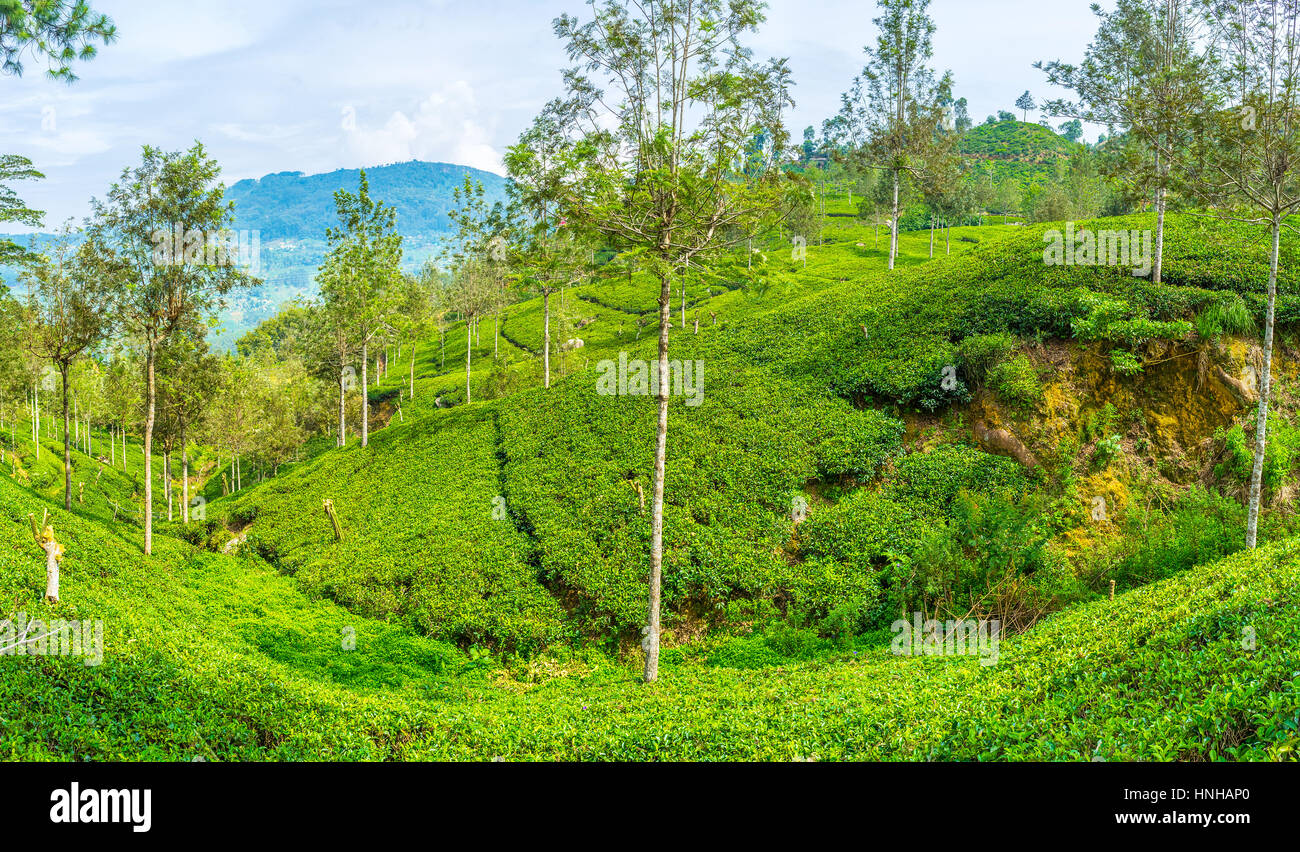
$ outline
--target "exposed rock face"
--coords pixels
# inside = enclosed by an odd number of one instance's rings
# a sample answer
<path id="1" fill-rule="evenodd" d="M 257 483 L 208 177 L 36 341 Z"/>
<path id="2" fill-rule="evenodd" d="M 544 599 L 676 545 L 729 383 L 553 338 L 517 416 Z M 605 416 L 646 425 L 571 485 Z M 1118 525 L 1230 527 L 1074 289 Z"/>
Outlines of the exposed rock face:
<path id="1" fill-rule="evenodd" d="M 582 349 L 585 347 L 585 341 L 579 338 L 575 338 L 567 341 L 560 346 L 560 351 L 564 352 Z"/>

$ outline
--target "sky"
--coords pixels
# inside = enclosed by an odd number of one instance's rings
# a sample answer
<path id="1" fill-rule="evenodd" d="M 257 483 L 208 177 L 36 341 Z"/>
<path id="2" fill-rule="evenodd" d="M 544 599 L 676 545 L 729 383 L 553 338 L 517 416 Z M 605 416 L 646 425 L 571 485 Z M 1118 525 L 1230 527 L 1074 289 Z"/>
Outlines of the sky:
<path id="1" fill-rule="evenodd" d="M 28 155 L 48 179 L 15 187 L 31 206 L 46 211 L 45 230 L 88 213 L 91 196 L 101 196 L 123 169 L 138 162 L 142 144 L 177 151 L 200 139 L 220 163 L 226 183 L 282 171 L 316 173 L 419 159 L 454 163 L 502 173 L 501 156 L 544 103 L 561 92 L 560 69 L 568 64 L 550 22 L 564 11 L 581 16 L 585 0 L 131 0 L 92 0 L 93 7 L 115 19 L 120 38 L 91 62 L 77 64 L 78 82 L 69 85 L 47 79 L 39 62 L 29 61 L 22 77 L 0 77 L 0 152 Z M 974 121 L 1012 106 L 1026 88 L 1039 98 L 1052 94 L 1034 60 L 1080 60 L 1096 25 L 1087 0 L 932 0 L 931 13 L 937 24 L 933 66 L 954 72 L 956 96 L 967 98 Z M 874 41 L 875 4 L 867 0 L 769 0 L 767 23 L 750 41 L 757 57 L 788 57 L 797 86 L 789 125 L 795 137 L 837 111 L 840 96 L 862 65 L 862 46 Z"/>

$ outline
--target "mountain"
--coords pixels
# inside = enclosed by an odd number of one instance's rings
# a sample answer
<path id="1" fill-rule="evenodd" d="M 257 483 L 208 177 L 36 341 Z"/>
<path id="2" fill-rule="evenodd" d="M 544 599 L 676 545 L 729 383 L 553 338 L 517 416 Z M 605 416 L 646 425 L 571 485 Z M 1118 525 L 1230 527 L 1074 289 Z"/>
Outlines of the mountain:
<path id="1" fill-rule="evenodd" d="M 1064 167 L 1081 146 L 1061 136 L 1043 125 L 1016 121 L 1004 121 L 972 127 L 963 134 L 959 142 L 959 150 L 962 155 L 976 161 L 998 181 L 1012 176 L 1024 187 L 1051 182 L 1060 167 Z"/>
<path id="2" fill-rule="evenodd" d="M 232 296 L 220 330 L 210 337 L 215 349 L 228 349 L 243 334 L 274 314 L 287 302 L 316 294 L 314 276 L 326 253 L 325 228 L 337 224 L 333 195 L 338 189 L 357 191 L 360 169 L 342 169 L 323 174 L 307 175 L 301 172 L 280 172 L 255 180 L 242 180 L 227 189 L 227 196 L 235 205 L 236 228 L 259 231 L 260 241 L 258 274 L 264 285 Z M 365 169 L 372 197 L 396 208 L 398 229 L 404 238 L 404 268 L 412 272 L 438 253 L 442 240 L 453 231 L 447 214 L 453 207 L 453 190 L 462 184 L 466 175 L 483 184 L 488 205 L 505 199 L 506 178 L 462 165 L 411 161 Z"/>
<path id="3" fill-rule="evenodd" d="M 300 172 L 280 172 L 257 179 L 242 180 L 227 189 L 227 197 L 234 202 L 239 229 L 260 230 L 262 243 L 279 240 L 322 240 L 326 227 L 337 224 L 333 196 L 340 188 L 356 192 L 361 169 L 342 169 L 310 176 Z M 396 208 L 399 228 L 404 236 L 418 242 L 440 239 L 451 231 L 451 224 L 447 216 L 453 204 L 453 190 L 461 185 L 466 175 L 483 184 L 489 204 L 505 198 L 506 179 L 493 173 L 453 164 L 411 161 L 365 169 L 373 196 Z"/>

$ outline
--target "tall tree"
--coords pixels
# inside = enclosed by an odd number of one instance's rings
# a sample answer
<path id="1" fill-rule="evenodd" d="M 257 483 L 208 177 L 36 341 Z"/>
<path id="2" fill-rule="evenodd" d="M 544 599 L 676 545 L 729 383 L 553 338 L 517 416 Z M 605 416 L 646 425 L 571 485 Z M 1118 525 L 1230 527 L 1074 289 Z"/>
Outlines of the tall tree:
<path id="1" fill-rule="evenodd" d="M 327 229 L 328 252 L 318 276 L 322 298 L 331 323 L 348 342 L 359 351 L 362 370 L 362 412 L 361 445 L 367 447 L 369 434 L 368 375 L 369 347 L 388 326 L 388 319 L 395 308 L 403 280 L 401 272 L 402 238 L 396 229 L 396 209 L 371 197 L 365 170 L 360 173 L 358 193 L 340 190 L 333 195 L 340 225 Z M 340 372 L 340 390 L 344 394 L 346 383 Z"/>
<path id="2" fill-rule="evenodd" d="M 1015 102 L 1016 107 L 1022 110 L 1022 121 L 1027 121 L 1027 114 L 1029 110 L 1035 109 L 1037 105 L 1029 90 L 1026 90 Z"/>
<path id="3" fill-rule="evenodd" d="M 460 315 L 465 324 L 466 344 L 466 403 L 472 402 L 472 354 L 474 346 L 474 330 L 480 318 L 488 313 L 494 305 L 495 277 L 485 259 L 470 257 L 457 265 L 448 293 L 448 303 L 453 310 Z"/>
<path id="4" fill-rule="evenodd" d="M 565 135 L 578 140 L 565 205 L 571 218 L 616 247 L 641 253 L 642 267 L 659 283 L 658 398 L 645 678 L 654 682 L 658 672 L 665 480 L 669 405 L 669 338 L 673 279 L 719 255 L 724 257 L 734 248 L 728 235 L 750 232 L 740 223 L 771 216 L 779 208 L 783 179 L 772 158 L 789 145 L 782 112 L 791 104 L 789 72 L 784 60 L 756 63 L 742 40 L 765 20 L 759 0 L 612 0 L 592 2 L 586 22 L 566 14 L 555 21 L 555 30 L 577 67 L 564 73 L 571 108 L 566 109 Z M 752 160 L 753 141 L 761 132 L 769 142 L 762 163 Z"/>
<path id="5" fill-rule="evenodd" d="M 213 316 L 221 296 L 254 282 L 227 249 L 234 213 L 233 203 L 226 201 L 219 166 L 199 142 L 187 151 L 170 153 L 145 145 L 140 166 L 126 169 L 103 201 L 92 200 L 94 215 L 90 228 L 91 244 L 102 249 L 96 263 L 115 288 L 115 316 L 122 329 L 138 346 L 144 362 L 144 459 L 152 459 L 157 392 L 157 357 L 160 347 L 183 329 L 195 330 Z M 144 544 L 146 555 L 152 552 L 152 481 L 146 466 L 144 481 Z"/>
<path id="6" fill-rule="evenodd" d="M 939 79 L 926 63 L 931 59 L 935 25 L 928 13 L 929 0 L 878 0 L 881 13 L 873 22 L 879 31 L 875 47 L 864 48 L 867 60 L 862 72 L 855 78 L 849 91 L 843 94 L 840 114 L 827 123 L 827 132 L 850 149 L 863 165 L 887 173 L 892 185 L 890 269 L 896 268 L 900 206 L 905 181 L 923 176 L 936 154 L 936 145 L 950 145 L 955 136 L 936 134 L 935 129 L 944 123 L 944 105 L 950 97 L 951 85 L 950 74 Z"/>
<path id="7" fill-rule="evenodd" d="M 564 135 L 566 103 L 560 99 L 549 103 L 507 153 L 505 161 L 512 180 L 509 187 L 513 202 L 522 208 L 526 225 L 516 263 L 526 285 L 542 295 L 543 303 L 543 388 L 549 388 L 551 380 L 550 359 L 552 347 L 551 298 L 556 292 L 580 281 L 587 267 L 588 247 L 576 235 L 573 227 L 558 214 L 565 191 L 565 166 L 572 154 L 573 140 Z"/>
<path id="8" fill-rule="evenodd" d="M 1113 174 L 1153 201 L 1157 219 L 1153 243 L 1152 282 L 1162 281 L 1164 232 L 1173 161 L 1181 160 L 1191 140 L 1191 129 L 1208 98 L 1206 87 L 1213 58 L 1203 35 L 1198 7 L 1205 0 L 1119 0 L 1111 10 L 1094 3 L 1093 12 L 1099 17 L 1098 29 L 1079 66 L 1059 61 L 1034 63 L 1045 72 L 1049 83 L 1074 91 L 1075 99 L 1053 99 L 1042 105 L 1047 114 L 1105 125 L 1112 136 L 1118 131 L 1126 143 L 1122 156 L 1112 159 Z"/>
<path id="9" fill-rule="evenodd" d="M 1217 54 L 1216 94 L 1199 113 L 1193 132 L 1199 144 L 1188 158 L 1186 189 L 1217 207 L 1219 215 L 1266 226 L 1271 240 L 1263 349 L 1256 422 L 1254 462 L 1251 475 L 1246 542 L 1252 549 L 1257 543 L 1272 377 L 1272 364 L 1281 232 L 1289 227 L 1287 220 L 1300 206 L 1300 127 L 1296 119 L 1300 112 L 1300 0 L 1212 0 L 1208 17 Z M 1178 157 L 1182 149 L 1171 146 L 1158 149 L 1167 160 Z"/>
<path id="10" fill-rule="evenodd" d="M 50 248 L 25 274 L 30 287 L 28 303 L 28 340 L 32 353 L 53 364 L 61 378 L 62 402 L 65 509 L 72 509 L 72 431 L 70 427 L 70 374 L 73 362 L 101 342 L 110 327 L 110 307 L 111 293 L 104 285 L 93 260 L 96 252 L 88 245 L 79 249 L 73 244 L 78 234 L 70 225 L 66 225 Z"/>

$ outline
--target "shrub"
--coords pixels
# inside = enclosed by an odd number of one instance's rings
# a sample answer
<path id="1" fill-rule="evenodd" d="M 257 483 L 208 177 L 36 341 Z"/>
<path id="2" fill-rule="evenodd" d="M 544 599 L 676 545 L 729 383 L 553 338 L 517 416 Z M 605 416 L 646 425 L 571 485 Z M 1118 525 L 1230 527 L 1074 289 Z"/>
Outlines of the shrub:
<path id="1" fill-rule="evenodd" d="M 1257 328 L 1255 319 L 1241 295 L 1237 293 L 1228 293 L 1204 309 L 1195 319 L 1197 335 L 1204 340 L 1212 340 L 1226 334 L 1242 336 L 1253 334 Z"/>
<path id="2" fill-rule="evenodd" d="M 1027 356 L 1021 354 L 997 364 L 988 372 L 988 385 L 1005 401 L 1023 407 L 1033 406 L 1041 397 L 1042 391 L 1037 372 L 1032 362 Z"/>
<path id="3" fill-rule="evenodd" d="M 978 334 L 967 337 L 960 344 L 957 351 L 961 358 L 966 375 L 976 384 L 986 383 L 988 372 L 1007 357 L 1015 347 L 1015 338 L 1009 333 L 1001 332 L 989 334 Z"/>

